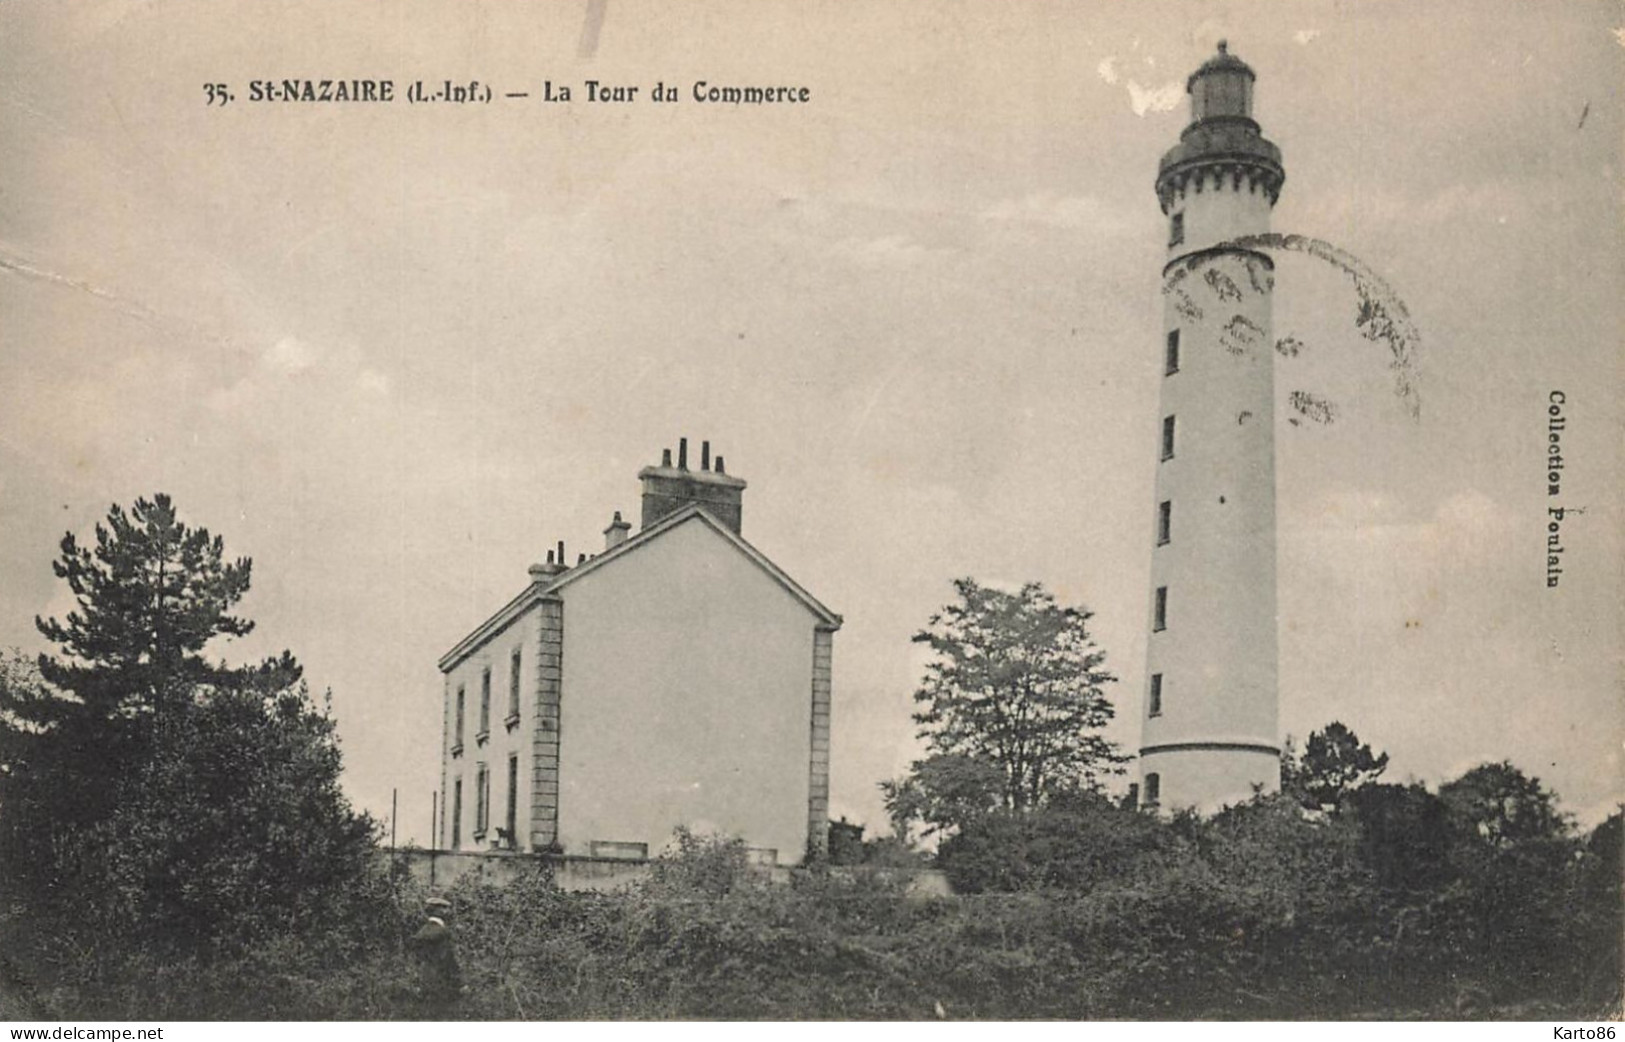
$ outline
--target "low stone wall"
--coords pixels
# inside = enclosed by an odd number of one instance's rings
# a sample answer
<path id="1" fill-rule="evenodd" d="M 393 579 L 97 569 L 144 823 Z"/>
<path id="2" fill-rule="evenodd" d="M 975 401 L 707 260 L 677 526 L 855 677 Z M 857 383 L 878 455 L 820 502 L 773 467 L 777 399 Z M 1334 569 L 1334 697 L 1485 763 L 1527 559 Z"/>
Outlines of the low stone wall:
<path id="1" fill-rule="evenodd" d="M 425 887 L 447 888 L 465 877 L 500 885 L 510 883 L 550 866 L 555 884 L 568 891 L 586 890 L 613 891 L 649 876 L 652 861 L 491 851 L 459 851 L 407 849 L 389 855 L 405 866 L 412 879 Z M 833 866 L 831 872 L 855 877 L 866 875 L 889 879 L 906 878 L 906 895 L 913 897 L 944 897 L 953 894 L 945 874 L 937 869 L 858 866 Z M 758 866 L 777 883 L 789 883 L 793 869 L 787 865 Z"/>
<path id="2" fill-rule="evenodd" d="M 906 896 L 913 898 L 932 898 L 953 896 L 953 890 L 946 873 L 938 869 L 924 868 L 865 866 L 832 866 L 830 872 L 855 878 L 866 876 L 889 880 L 904 880 Z"/>
<path id="3" fill-rule="evenodd" d="M 564 890 L 613 890 L 646 877 L 650 871 L 650 861 L 506 852 L 456 851 L 411 849 L 398 851 L 393 856 L 406 866 L 411 877 L 422 885 L 439 888 L 449 887 L 465 877 L 495 884 L 507 884 L 550 867 L 556 884 Z"/>

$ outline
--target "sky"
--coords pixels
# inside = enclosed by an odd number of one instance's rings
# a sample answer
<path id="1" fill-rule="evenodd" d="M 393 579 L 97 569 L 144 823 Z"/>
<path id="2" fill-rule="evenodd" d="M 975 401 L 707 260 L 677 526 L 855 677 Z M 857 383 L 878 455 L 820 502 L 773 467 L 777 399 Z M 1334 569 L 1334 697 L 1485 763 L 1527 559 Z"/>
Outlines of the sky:
<path id="1" fill-rule="evenodd" d="M 708 440 L 747 481 L 743 535 L 846 620 L 834 647 L 832 812 L 885 830 L 877 785 L 919 754 L 909 715 L 923 660 L 910 639 L 963 575 L 1002 585 L 1034 580 L 1082 606 L 1115 674 L 1113 739 L 1138 746 L 1149 591 L 1165 230 L 1152 188 L 1157 161 L 1188 120 L 1183 80 L 1223 39 L 1258 72 L 1254 111 L 1288 171 L 1273 230 L 1327 241 L 1380 277 L 1418 331 L 1415 415 L 1397 393 L 1385 346 L 1361 337 L 1351 279 L 1306 253 L 1278 254 L 1274 330 L 1303 348 L 1277 360 L 1278 394 L 1304 389 L 1335 404 L 1332 423 L 1277 421 L 1282 730 L 1298 738 L 1336 719 L 1391 756 L 1388 778 L 1436 784 L 1503 758 L 1541 778 L 1583 824 L 1601 820 L 1622 798 L 1620 433 L 1622 46 L 1618 5 L 1602 3 L 872 3 L 377 0 L 311 3 L 90 1 L 0 5 L 0 647 L 45 650 L 32 621 L 73 607 L 49 566 L 65 530 L 87 536 L 112 505 L 161 491 L 253 563 L 252 636 L 210 648 L 236 662 L 291 648 L 333 701 L 353 800 L 384 818 L 398 793 L 397 839 L 427 839 L 440 740 L 438 657 L 526 585 L 526 568 L 561 538 L 573 553 L 598 549 L 612 511 L 637 514 L 637 471 L 682 437 Z M 250 103 L 249 81 L 292 77 L 494 84 L 490 105 Z M 693 101 L 698 82 L 807 86 L 808 104 L 736 108 Z M 589 103 L 586 80 L 680 87 L 679 103 Z M 1565 393 L 1562 493 L 1546 492 L 1547 411 L 1552 390 Z M 1546 587 L 1547 508 L 1562 505 L 1563 575 Z M 574 88 L 568 105 L 540 100 L 546 82 Z M 208 83 L 227 83 L 235 102 L 207 106 Z"/>

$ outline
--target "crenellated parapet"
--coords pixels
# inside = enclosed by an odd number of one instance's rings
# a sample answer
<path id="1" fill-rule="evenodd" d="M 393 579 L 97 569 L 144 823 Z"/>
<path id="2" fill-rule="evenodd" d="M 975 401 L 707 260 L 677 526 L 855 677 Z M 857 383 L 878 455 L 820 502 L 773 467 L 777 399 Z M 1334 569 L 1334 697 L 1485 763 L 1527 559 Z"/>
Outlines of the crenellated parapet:
<path id="1" fill-rule="evenodd" d="M 1261 138 L 1257 139 L 1274 153 L 1273 158 L 1267 156 L 1201 155 L 1184 158 L 1170 165 L 1166 157 L 1155 185 L 1162 212 L 1167 215 L 1179 200 L 1189 195 L 1226 189 L 1251 193 L 1261 192 L 1267 195 L 1271 207 L 1277 202 L 1285 177 L 1276 147 Z"/>
<path id="2" fill-rule="evenodd" d="M 1260 126 L 1252 117 L 1253 70 L 1228 52 L 1226 44 L 1221 40 L 1218 54 L 1193 73 L 1186 86 L 1191 97 L 1191 122 L 1182 132 L 1180 141 L 1162 157 L 1155 188 L 1165 215 L 1183 195 L 1224 188 L 1266 193 L 1273 206 L 1285 180 L 1280 149 L 1262 135 Z"/>

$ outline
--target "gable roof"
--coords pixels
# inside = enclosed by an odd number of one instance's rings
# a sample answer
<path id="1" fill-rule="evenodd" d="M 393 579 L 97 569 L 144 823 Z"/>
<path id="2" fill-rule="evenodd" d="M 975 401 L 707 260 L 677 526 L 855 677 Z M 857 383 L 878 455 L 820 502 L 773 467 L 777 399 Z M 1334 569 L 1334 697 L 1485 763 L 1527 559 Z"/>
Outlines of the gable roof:
<path id="1" fill-rule="evenodd" d="M 757 549 L 696 503 L 671 514 L 612 549 L 606 551 L 579 565 L 532 583 L 516 597 L 455 645 L 437 662 L 441 672 L 447 672 L 506 627 L 531 606 L 601 568 L 646 546 L 663 534 L 691 521 L 697 521 L 721 536 L 777 583 L 819 620 L 819 629 L 839 629 L 844 620 L 820 602 Z"/>

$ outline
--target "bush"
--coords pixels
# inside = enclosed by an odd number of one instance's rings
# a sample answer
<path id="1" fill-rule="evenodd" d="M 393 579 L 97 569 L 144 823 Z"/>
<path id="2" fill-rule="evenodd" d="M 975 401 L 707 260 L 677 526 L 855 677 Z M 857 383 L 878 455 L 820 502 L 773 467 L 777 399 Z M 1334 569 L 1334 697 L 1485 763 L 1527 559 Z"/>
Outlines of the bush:
<path id="1" fill-rule="evenodd" d="M 449 1015 L 469 1019 L 1000 1019 L 1055 1018 L 1247 1019 L 1506 1016 L 1554 1018 L 1601 1014 L 1618 1003 L 1620 818 L 1609 819 L 1566 862 L 1484 860 L 1472 874 L 1462 865 L 1431 890 L 1399 889 L 1369 857 L 1373 836 L 1358 814 L 1305 814 L 1288 799 L 1275 796 L 1212 818 L 1165 821 L 1096 804 L 1059 808 L 1017 831 L 1025 874 L 1019 887 L 929 900 L 907 895 L 904 876 L 857 867 L 797 871 L 787 883 L 748 863 L 742 844 L 712 837 L 684 836 L 644 879 L 613 893 L 563 891 L 541 860 L 534 871 L 505 886 L 465 878 L 447 892 L 466 993 Z M 405 941 L 422 921 L 424 890 L 396 871 L 369 876 L 376 889 L 328 919 L 212 959 L 104 949 L 96 974 L 35 987 L 30 1017 L 372 1019 L 423 1017 Z M 1485 917 L 1515 878 L 1544 889 L 1518 927 L 1537 953 L 1562 930 L 1575 950 L 1528 983 L 1511 989 L 1503 975 L 1520 967 L 1462 944 L 1487 937 Z M 1407 795 L 1404 805 L 1431 814 Z"/>

